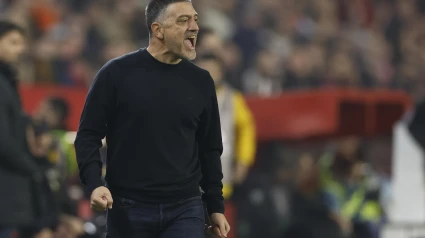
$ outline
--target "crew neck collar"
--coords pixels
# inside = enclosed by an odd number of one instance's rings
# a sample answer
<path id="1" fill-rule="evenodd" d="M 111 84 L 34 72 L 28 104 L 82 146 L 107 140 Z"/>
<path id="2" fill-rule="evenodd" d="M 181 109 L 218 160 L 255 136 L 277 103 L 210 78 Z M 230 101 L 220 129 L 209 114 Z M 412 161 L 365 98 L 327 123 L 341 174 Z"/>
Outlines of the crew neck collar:
<path id="1" fill-rule="evenodd" d="M 143 57 L 150 63 L 155 66 L 165 68 L 176 68 L 183 64 L 183 63 L 185 60 L 186 59 L 182 59 L 179 63 L 175 64 L 170 64 L 162 62 L 157 59 L 151 55 L 147 49 L 148 48 L 141 48 L 140 51 Z"/>

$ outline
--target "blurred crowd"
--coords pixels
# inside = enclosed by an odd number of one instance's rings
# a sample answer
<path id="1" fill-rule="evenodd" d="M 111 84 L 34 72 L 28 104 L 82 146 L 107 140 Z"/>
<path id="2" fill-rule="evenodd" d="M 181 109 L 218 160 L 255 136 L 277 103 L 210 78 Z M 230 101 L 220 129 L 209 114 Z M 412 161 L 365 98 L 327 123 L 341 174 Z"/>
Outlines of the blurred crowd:
<path id="1" fill-rule="evenodd" d="M 423 69 L 422 65 L 424 61 L 423 36 L 425 32 L 422 22 L 425 4 L 419 0 L 235 0 L 198 0 L 193 2 L 200 15 L 201 33 L 215 32 L 219 38 L 205 37 L 203 42 L 198 42 L 198 51 L 211 50 L 218 54 L 226 64 L 227 81 L 247 94 L 268 96 L 287 90 L 335 86 L 340 87 L 384 88 L 401 88 L 415 95 L 424 93 L 424 82 L 420 79 Z M 145 23 L 144 8 L 148 0 L 3 0 L 0 5 L 2 15 L 15 20 L 30 29 L 31 52 L 22 68 L 22 80 L 29 83 L 58 84 L 79 87 L 88 87 L 97 69 L 109 59 L 146 46 L 148 41 L 148 34 Z"/>
<path id="2" fill-rule="evenodd" d="M 425 81 L 420 77 L 424 74 L 425 48 L 424 1 L 414 0 L 193 0 L 194 5 L 199 14 L 201 30 L 197 42 L 198 55 L 214 54 L 223 65 L 223 80 L 246 95 L 273 96 L 286 91 L 327 87 L 373 88 L 395 88 L 405 90 L 416 99 L 425 96 Z M 357 138 L 346 138 L 335 142 L 301 145 L 269 143 L 259 146 L 255 165 L 247 176 L 235 186 L 232 199 L 238 206 L 237 238 L 275 237 L 284 238 L 340 238 L 344 237 L 379 238 L 379 227 L 384 222 L 389 197 L 390 157 L 390 142 L 386 139 L 366 143 Z M 23 84 L 52 84 L 88 88 L 98 69 L 108 60 L 148 45 L 148 35 L 144 15 L 145 0 L 2 0 L 0 4 L 1 16 L 20 24 L 27 30 L 30 50 L 20 66 L 19 78 Z M 47 175 L 52 204 L 57 203 L 59 208 L 52 212 L 58 219 L 53 219 L 57 224 L 43 223 L 45 228 L 39 237 L 51 237 L 54 226 L 57 237 L 76 237 L 81 234 L 103 236 L 104 222 L 102 214 L 88 216 L 80 202 L 87 196 L 79 186 L 77 167 L 72 142 L 64 122 L 68 114 L 67 102 L 59 98 L 47 98 L 31 118 L 32 130 L 28 130 L 29 146 L 32 154 L 38 158 Z"/>

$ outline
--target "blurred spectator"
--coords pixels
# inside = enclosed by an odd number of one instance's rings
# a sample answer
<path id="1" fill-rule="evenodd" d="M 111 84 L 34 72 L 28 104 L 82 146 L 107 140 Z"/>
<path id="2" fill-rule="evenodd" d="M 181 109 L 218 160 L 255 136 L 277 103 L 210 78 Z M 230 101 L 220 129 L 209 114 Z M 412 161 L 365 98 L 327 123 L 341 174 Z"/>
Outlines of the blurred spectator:
<path id="1" fill-rule="evenodd" d="M 67 130 L 65 121 L 68 115 L 68 105 L 63 99 L 59 98 L 51 97 L 42 102 L 38 110 L 34 116 L 34 121 L 28 131 L 28 140 L 31 152 L 36 159 L 37 163 L 45 175 L 44 185 L 42 189 L 43 199 L 41 199 L 44 205 L 44 216 L 36 223 L 31 227 L 21 230 L 20 235 L 30 235 L 35 226 L 42 224 L 49 227 L 53 235 L 57 236 L 59 234 L 66 237 L 75 237 L 83 233 L 83 221 L 78 217 L 78 202 L 83 196 L 83 191 L 72 186 L 74 178 L 76 174 L 75 153 L 72 144 L 67 139 Z"/>
<path id="2" fill-rule="evenodd" d="M 420 19 L 424 18 L 421 1 L 407 0 L 380 1 L 366 0 L 352 2 L 341 0 L 260 1 L 252 0 L 211 1 L 200 0 L 195 2 L 200 14 L 200 24 L 203 30 L 199 36 L 198 53 L 207 52 L 215 52 L 224 63 L 225 74 L 230 84 L 248 94 L 271 95 L 281 91 L 326 86 L 341 87 L 370 87 L 401 88 L 415 94 L 424 94 L 419 78 L 422 70 L 420 62 L 424 61 L 421 39 L 425 31 Z M 50 83 L 84 87 L 90 85 L 94 72 L 110 58 L 135 49 L 148 41 L 143 14 L 146 1 L 128 0 L 124 1 L 110 0 L 105 4 L 101 1 L 29 1 L 16 0 L 3 2 L 2 8 L 6 16 L 30 29 L 31 35 L 30 39 L 35 43 L 27 62 L 21 73 L 27 82 Z"/>
<path id="3" fill-rule="evenodd" d="M 328 63 L 326 80 L 326 84 L 330 86 L 343 87 L 361 87 L 360 75 L 358 74 L 359 70 L 356 66 L 349 53 L 338 51 L 331 55 Z"/>
<path id="4" fill-rule="evenodd" d="M 197 51 L 199 55 L 205 54 L 209 54 L 213 53 L 222 63 L 223 73 L 227 83 L 237 89 L 241 89 L 241 83 L 239 77 L 241 73 L 241 57 L 240 52 L 237 46 L 231 41 L 225 40 L 211 28 L 204 28 L 200 30 L 198 35 L 197 46 Z"/>
<path id="5" fill-rule="evenodd" d="M 70 179 L 76 179 L 77 173 L 77 167 L 74 147 L 67 137 L 68 133 L 66 126 L 66 121 L 69 114 L 69 107 L 67 103 L 63 98 L 51 97 L 45 99 L 40 105 L 34 116 L 34 122 L 36 129 L 41 130 L 41 136 L 48 137 L 43 141 L 49 140 L 44 146 L 36 145 L 35 148 L 42 149 L 46 155 L 46 159 L 48 160 L 57 167 L 61 177 L 61 181 L 64 182 Z"/>
<path id="6" fill-rule="evenodd" d="M 20 102 L 17 84 L 16 65 L 25 49 L 24 29 L 10 22 L 0 21 L 0 136 L 0 187 L 4 195 L 0 199 L 0 207 L 1 211 L 0 220 L 0 237 L 11 237 L 13 231 L 17 229 L 26 228 L 32 226 L 45 214 L 40 200 L 42 200 L 40 190 L 44 184 L 42 182 L 44 177 L 42 171 L 33 159 L 27 146 L 26 137 L 26 122 Z M 45 228 L 48 230 L 48 226 L 41 225 L 32 231 L 36 233 Z"/>
<path id="7" fill-rule="evenodd" d="M 352 138 L 345 138 L 340 141 L 334 154 L 328 154 L 321 158 L 321 177 L 325 200 L 325 203 L 330 211 L 334 214 L 338 220 L 344 224 L 350 223 L 353 230 L 343 230 L 348 234 L 352 234 L 356 237 L 373 238 L 379 237 L 378 233 L 380 224 L 383 218 L 382 208 L 379 204 L 379 190 L 372 174 L 368 174 L 367 166 L 364 161 L 364 152 L 361 147 L 359 139 L 351 137 Z"/>
<path id="8" fill-rule="evenodd" d="M 282 77 L 282 71 L 280 66 L 281 62 L 280 62 L 278 57 L 275 53 L 270 51 L 266 50 L 259 52 L 254 67 L 251 68 L 244 72 L 242 79 L 243 91 L 247 94 L 252 95 L 267 96 L 278 95 L 282 90 L 282 84 L 283 86 Z"/>
<path id="9" fill-rule="evenodd" d="M 324 63 L 325 53 L 320 45 L 314 45 L 312 44 L 306 47 L 301 46 L 294 49 L 288 60 L 286 70 L 284 74 L 283 79 L 282 85 L 283 89 L 293 89 L 312 88 L 316 88 L 320 86 L 320 77 L 324 75 L 325 67 Z"/>
<path id="10" fill-rule="evenodd" d="M 320 182 L 320 175 L 319 168 L 310 154 L 304 154 L 300 156 L 298 168 L 296 168 L 296 184 L 291 199 L 291 221 L 288 227 L 284 233 L 283 238 L 289 238 L 293 237 L 304 238 L 344 238 L 343 232 L 350 229 L 349 224 L 335 216 L 325 205 L 324 198 L 322 194 Z"/>
<path id="11" fill-rule="evenodd" d="M 209 71 L 215 83 L 222 130 L 223 144 L 224 149 L 221 157 L 223 170 L 223 195 L 225 199 L 229 199 L 232 194 L 233 186 L 239 185 L 244 182 L 248 174 L 250 168 L 254 162 L 256 142 L 255 131 L 255 125 L 250 111 L 240 93 L 227 84 L 224 77 L 223 66 L 219 58 L 212 54 L 205 54 L 198 57 L 196 61 L 197 65 Z"/>

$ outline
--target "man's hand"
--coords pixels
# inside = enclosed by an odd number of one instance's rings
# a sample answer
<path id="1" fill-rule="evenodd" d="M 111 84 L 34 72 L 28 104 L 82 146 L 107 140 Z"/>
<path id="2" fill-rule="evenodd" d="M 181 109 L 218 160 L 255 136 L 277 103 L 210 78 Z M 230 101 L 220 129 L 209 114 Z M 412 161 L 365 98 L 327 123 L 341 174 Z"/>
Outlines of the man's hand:
<path id="1" fill-rule="evenodd" d="M 219 213 L 214 213 L 210 215 L 211 226 L 207 229 L 209 229 L 209 233 L 210 232 L 217 237 L 222 238 L 226 238 L 228 233 L 230 230 L 230 226 L 227 220 L 223 214 Z"/>
<path id="2" fill-rule="evenodd" d="M 97 188 L 92 192 L 90 204 L 91 204 L 91 209 L 98 212 L 102 211 L 106 211 L 107 208 L 112 209 L 112 207 L 113 201 L 112 196 L 108 188 L 107 188 L 103 186 Z"/>

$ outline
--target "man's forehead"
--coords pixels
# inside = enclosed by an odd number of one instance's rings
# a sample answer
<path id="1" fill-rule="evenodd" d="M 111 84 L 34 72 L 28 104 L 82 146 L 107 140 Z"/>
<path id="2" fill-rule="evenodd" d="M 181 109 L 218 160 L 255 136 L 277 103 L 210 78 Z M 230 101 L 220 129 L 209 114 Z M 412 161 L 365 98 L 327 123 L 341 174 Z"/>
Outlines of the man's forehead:
<path id="1" fill-rule="evenodd" d="M 172 17 L 177 17 L 186 15 L 189 16 L 193 16 L 197 15 L 197 13 L 193 7 L 192 3 L 190 2 L 178 2 L 176 3 L 171 4 L 167 7 L 166 12 L 167 14 Z"/>

